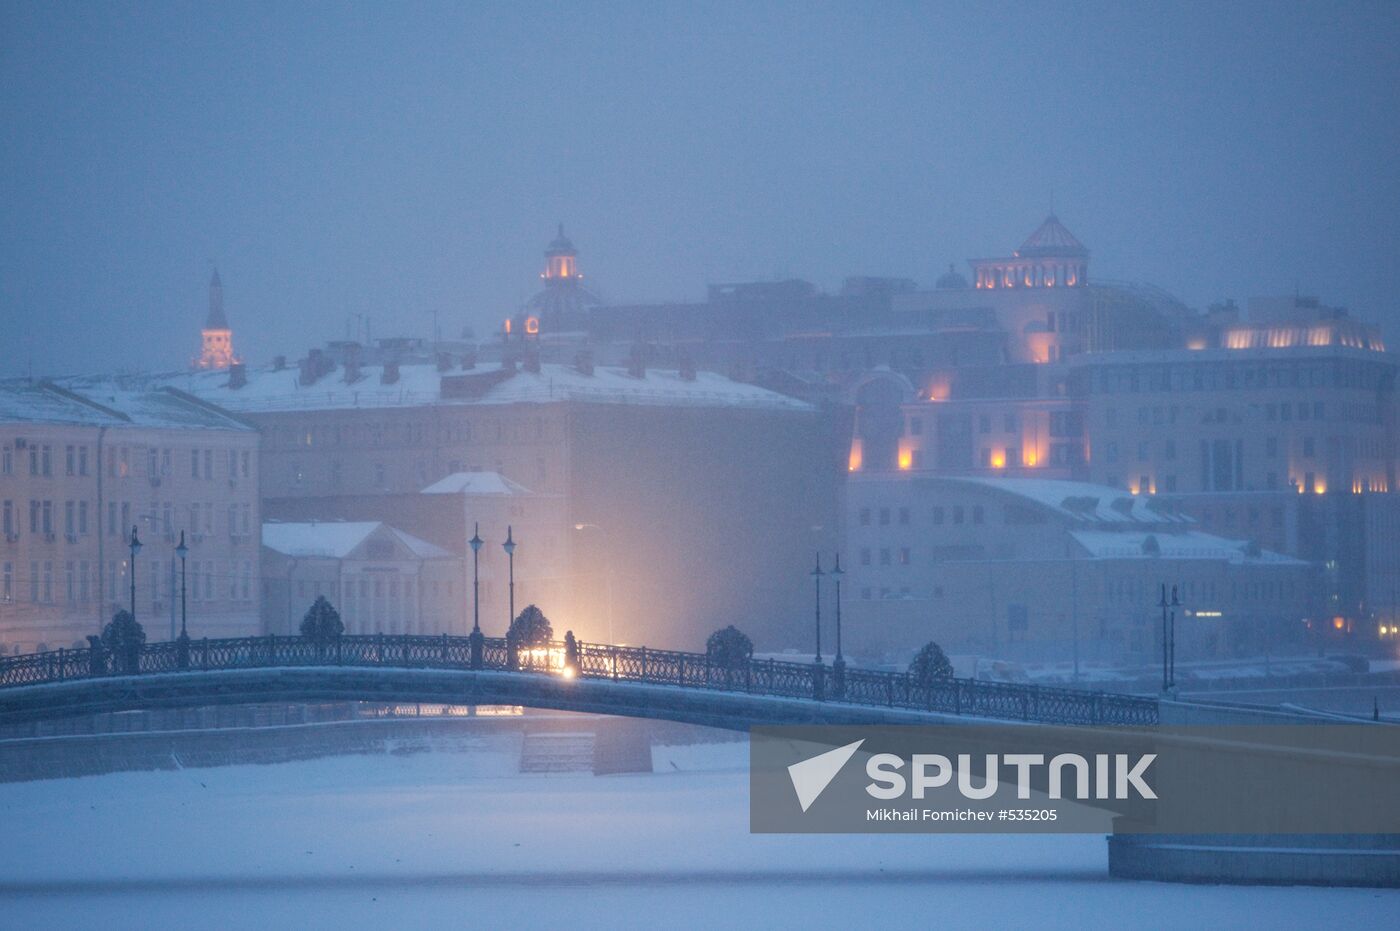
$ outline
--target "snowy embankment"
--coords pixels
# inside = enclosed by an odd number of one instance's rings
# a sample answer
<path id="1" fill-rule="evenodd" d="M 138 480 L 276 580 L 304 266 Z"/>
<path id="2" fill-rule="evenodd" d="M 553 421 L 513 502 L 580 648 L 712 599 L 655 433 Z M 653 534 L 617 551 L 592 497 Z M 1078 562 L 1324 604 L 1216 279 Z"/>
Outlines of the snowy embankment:
<path id="1" fill-rule="evenodd" d="M 601 927 L 863 927 L 890 920 L 957 927 L 1094 927 L 1125 920 L 1133 927 L 1232 926 L 1383 926 L 1400 910 L 1400 893 L 1350 889 L 1196 887 L 1110 881 L 1102 836 L 756 836 L 747 830 L 747 748 L 745 742 L 655 748 L 656 774 L 595 777 L 591 774 L 517 775 L 515 742 L 486 736 L 465 752 L 339 757 L 284 764 L 134 773 L 0 785 L 0 813 L 7 841 L 0 850 L 0 925 L 8 927 L 327 927 Z"/>

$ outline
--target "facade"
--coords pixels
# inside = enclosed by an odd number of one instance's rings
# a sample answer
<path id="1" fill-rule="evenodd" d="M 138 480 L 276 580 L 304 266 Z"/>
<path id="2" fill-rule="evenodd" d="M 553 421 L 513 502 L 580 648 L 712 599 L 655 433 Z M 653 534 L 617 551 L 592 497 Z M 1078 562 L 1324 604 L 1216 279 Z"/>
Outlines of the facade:
<path id="1" fill-rule="evenodd" d="M 294 636 L 299 633 L 301 620 L 316 598 L 323 595 L 338 609 L 347 634 L 465 634 L 471 631 L 462 627 L 463 580 L 462 559 L 439 547 L 379 522 L 332 522 L 284 523 L 268 522 L 261 527 L 265 577 L 261 605 L 264 629 L 271 634 Z"/>
<path id="2" fill-rule="evenodd" d="M 393 522 L 396 529 L 440 547 L 458 559 L 465 573 L 455 590 L 455 632 L 469 633 L 472 623 L 470 539 L 477 533 L 483 541 L 477 561 L 480 590 L 480 618 L 483 629 L 497 634 L 504 630 L 510 615 L 507 558 L 501 546 L 509 535 L 526 546 L 515 570 L 516 610 L 526 604 L 561 605 L 571 596 L 570 558 L 572 526 L 568 524 L 563 495 L 540 495 L 492 471 L 451 474 L 417 493 L 328 495 L 271 499 L 265 512 L 269 520 L 293 522 Z"/>
<path id="3" fill-rule="evenodd" d="M 900 655 L 931 639 L 951 650 L 1014 658 L 1052 660 L 1086 659 L 1149 662 L 1160 656 L 1159 585 L 1176 586 L 1185 607 L 1178 623 L 1178 658 L 1183 661 L 1307 646 L 1316 568 L 1306 561 L 1267 551 L 1249 540 L 1223 538 L 1200 531 L 1195 521 L 1161 500 L 1087 483 L 1023 478 L 950 478 L 868 473 L 848 482 L 844 637 L 849 653 L 870 656 Z"/>
<path id="4" fill-rule="evenodd" d="M 558 530 L 517 532 L 517 585 L 557 578 L 564 592 L 536 599 L 558 627 L 589 638 L 692 648 L 718 627 L 739 623 L 760 643 L 780 647 L 805 642 L 809 562 L 813 551 L 836 547 L 842 442 L 832 417 L 801 401 L 707 372 L 542 363 L 444 368 L 438 365 L 335 365 L 322 353 L 291 367 L 174 376 L 165 381 L 256 423 L 263 440 L 262 492 L 267 513 L 300 520 L 350 514 L 328 499 L 412 496 L 457 473 L 495 472 L 534 494 L 555 499 L 563 520 L 548 518 Z M 500 598 L 502 524 L 483 525 L 482 572 L 491 571 L 492 596 Z M 409 531 L 459 553 L 416 523 Z"/>
<path id="5" fill-rule="evenodd" d="M 169 390 L 127 389 L 99 382 L 75 391 L 52 384 L 13 381 L 0 384 L 0 504 L 3 508 L 4 537 L 0 544 L 0 641 L 12 652 L 86 645 L 85 637 L 98 633 L 118 609 L 129 608 L 133 578 L 129 542 L 134 527 L 143 546 L 135 562 L 136 614 L 151 640 L 166 639 L 178 631 L 180 564 L 173 551 L 183 530 L 189 551 L 186 563 L 187 621 L 191 636 L 241 636 L 258 633 L 259 554 L 255 535 L 260 522 L 258 433 L 247 424 L 194 398 Z"/>

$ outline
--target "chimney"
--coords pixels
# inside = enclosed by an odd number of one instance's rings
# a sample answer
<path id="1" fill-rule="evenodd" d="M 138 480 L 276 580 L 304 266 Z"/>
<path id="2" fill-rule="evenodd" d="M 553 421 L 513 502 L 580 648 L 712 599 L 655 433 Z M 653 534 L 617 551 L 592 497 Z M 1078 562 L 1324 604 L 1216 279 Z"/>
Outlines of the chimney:
<path id="1" fill-rule="evenodd" d="M 450 371 L 452 367 L 452 363 L 450 354 L 443 352 L 439 352 L 436 356 L 436 370 L 441 373 Z"/>
<path id="2" fill-rule="evenodd" d="M 228 388 L 235 390 L 245 387 L 247 383 L 246 369 L 244 363 L 236 362 L 231 364 L 228 371 L 229 375 Z"/>
<path id="3" fill-rule="evenodd" d="M 581 349 L 575 354 L 574 365 L 575 369 L 581 374 L 588 376 L 594 375 L 594 363 L 592 350 L 586 349 Z"/>
<path id="4" fill-rule="evenodd" d="M 679 368 L 679 376 L 683 381 L 694 382 L 697 378 L 697 371 L 693 359 L 689 353 L 684 353 L 680 359 Z"/>
<path id="5" fill-rule="evenodd" d="M 287 360 L 285 355 L 278 355 L 273 358 L 272 365 L 273 371 L 283 371 L 286 367 Z"/>
<path id="6" fill-rule="evenodd" d="M 399 361 L 385 361 L 380 380 L 382 384 L 396 384 L 399 380 L 400 376 Z"/>
<path id="7" fill-rule="evenodd" d="M 462 354 L 461 364 L 462 370 L 471 370 L 475 369 L 477 362 L 477 354 L 475 350 Z"/>
<path id="8" fill-rule="evenodd" d="M 628 369 L 628 374 L 635 378 L 645 378 L 646 368 L 643 347 L 639 344 L 634 344 L 629 358 Z"/>
<path id="9" fill-rule="evenodd" d="M 313 384 L 321 377 L 334 369 L 334 363 L 318 348 L 313 348 L 308 351 L 308 357 L 301 362 L 300 381 L 302 385 L 308 386 Z"/>
<path id="10" fill-rule="evenodd" d="M 531 345 L 524 354 L 522 362 L 522 366 L 525 371 L 538 374 L 541 369 L 540 355 L 537 346 Z"/>

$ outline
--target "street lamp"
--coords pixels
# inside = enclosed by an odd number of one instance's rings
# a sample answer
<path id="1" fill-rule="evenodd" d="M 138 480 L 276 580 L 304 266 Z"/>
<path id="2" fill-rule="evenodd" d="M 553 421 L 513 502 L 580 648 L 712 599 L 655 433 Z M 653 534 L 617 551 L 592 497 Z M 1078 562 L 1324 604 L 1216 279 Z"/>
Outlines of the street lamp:
<path id="1" fill-rule="evenodd" d="M 479 552 L 484 542 L 479 535 L 479 523 L 475 523 L 474 528 L 474 535 L 469 541 L 473 556 L 473 635 L 478 635 L 480 631 L 479 624 Z"/>
<path id="2" fill-rule="evenodd" d="M 1170 609 L 1170 625 L 1169 682 L 1171 688 L 1175 690 L 1175 622 L 1176 610 L 1181 604 L 1178 598 L 1178 586 L 1172 585 Z"/>
<path id="3" fill-rule="evenodd" d="M 816 648 L 815 661 L 818 665 L 822 663 L 821 648 L 821 630 L 820 626 L 821 616 L 821 580 L 824 574 L 820 565 L 820 553 L 816 557 L 816 564 L 814 570 L 809 574 L 814 578 L 815 588 L 815 644 Z"/>
<path id="4" fill-rule="evenodd" d="M 186 560 L 189 550 L 185 542 L 185 535 L 182 529 L 179 543 L 175 551 L 180 560 L 181 574 L 181 623 L 180 636 L 182 640 L 187 639 L 186 614 Z"/>
<path id="5" fill-rule="evenodd" d="M 615 643 L 613 624 L 615 609 L 613 575 L 614 574 L 611 559 L 609 558 L 606 571 L 608 602 L 608 615 L 607 619 L 608 639 L 609 644 Z M 587 529 L 593 529 L 606 536 L 606 529 L 595 523 L 576 523 L 573 530 L 581 532 Z"/>
<path id="6" fill-rule="evenodd" d="M 508 586 L 509 598 L 509 614 L 508 631 L 515 618 L 514 601 L 513 556 L 517 545 L 513 540 L 513 529 L 509 524 L 507 540 L 503 544 L 503 548 L 508 555 L 509 569 L 509 582 Z"/>
<path id="7" fill-rule="evenodd" d="M 129 541 L 130 557 L 130 612 L 134 621 L 136 617 L 136 580 L 135 559 L 142 547 L 138 537 L 137 527 L 133 525 Z"/>
<path id="8" fill-rule="evenodd" d="M 835 557 L 835 565 L 829 574 L 835 581 L 836 627 L 836 655 L 833 665 L 844 666 L 844 659 L 842 649 L 841 606 L 841 584 L 842 578 L 845 574 L 840 565 L 839 552 Z"/>
<path id="9" fill-rule="evenodd" d="M 1172 587 L 1170 603 L 1167 599 L 1167 585 L 1162 582 L 1159 604 L 1162 613 L 1163 689 L 1164 694 L 1175 685 L 1174 677 L 1175 655 L 1175 609 L 1181 606 L 1176 585 Z M 1167 614 L 1170 607 L 1170 623 Z"/>

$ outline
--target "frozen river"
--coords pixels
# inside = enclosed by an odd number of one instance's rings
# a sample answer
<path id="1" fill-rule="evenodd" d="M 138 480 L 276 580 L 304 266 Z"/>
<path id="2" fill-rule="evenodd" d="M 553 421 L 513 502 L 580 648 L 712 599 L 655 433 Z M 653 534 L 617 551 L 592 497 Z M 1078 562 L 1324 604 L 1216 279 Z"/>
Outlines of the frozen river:
<path id="1" fill-rule="evenodd" d="M 595 777 L 590 774 L 518 775 L 515 754 L 487 737 L 473 751 L 342 757 L 286 764 L 124 774 L 1 785 L 0 925 L 9 928 L 195 928 L 524 927 L 865 927 L 890 923 L 966 927 L 1284 927 L 1386 927 L 1400 911 L 1400 892 L 1352 889 L 1202 887 L 1114 881 L 1106 876 L 1106 846 L 1101 836 L 756 836 L 748 834 L 746 744 L 657 749 L 656 774 Z"/>

